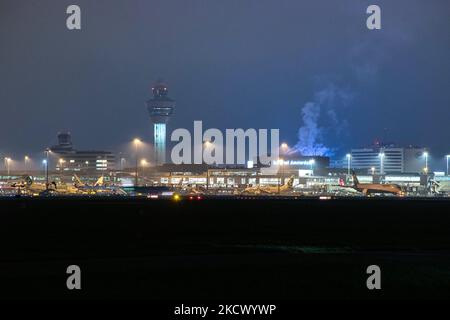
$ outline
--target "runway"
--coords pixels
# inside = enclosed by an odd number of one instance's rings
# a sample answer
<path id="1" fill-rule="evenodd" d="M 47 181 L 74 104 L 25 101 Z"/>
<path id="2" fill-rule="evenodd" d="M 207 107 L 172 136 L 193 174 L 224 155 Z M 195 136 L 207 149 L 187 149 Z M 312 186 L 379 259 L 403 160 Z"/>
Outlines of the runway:
<path id="1" fill-rule="evenodd" d="M 72 198 L 0 198 L 0 242 L 3 250 L 0 259 L 0 297 L 5 298 L 68 298 L 217 299 L 255 298 L 260 299 L 339 299 L 364 298 L 373 299 L 450 297 L 450 231 L 449 201 L 444 199 L 405 199 L 389 198 L 320 200 L 316 199 L 279 199 L 275 198 L 245 199 L 206 198 L 199 201 L 154 200 L 134 198 Z M 78 293 L 68 291 L 65 286 L 67 265 L 79 264 L 83 275 L 83 290 Z M 374 264 L 382 269 L 382 290 L 377 292 L 366 290 L 366 267 Z"/>

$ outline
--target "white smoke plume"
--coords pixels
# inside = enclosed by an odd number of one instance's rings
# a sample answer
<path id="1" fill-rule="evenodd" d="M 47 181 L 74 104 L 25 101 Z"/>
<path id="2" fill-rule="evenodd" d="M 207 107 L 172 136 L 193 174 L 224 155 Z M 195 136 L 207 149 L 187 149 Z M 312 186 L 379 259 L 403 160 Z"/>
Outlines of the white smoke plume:
<path id="1" fill-rule="evenodd" d="M 343 108 L 347 106 L 353 96 L 347 91 L 338 87 L 334 84 L 330 84 L 322 89 L 315 93 L 313 101 L 306 102 L 301 111 L 302 125 L 298 132 L 298 143 L 292 148 L 290 153 L 300 153 L 301 155 L 332 156 L 335 151 L 324 143 L 324 138 L 326 134 L 332 134 L 339 135 L 341 131 L 347 124 L 345 120 L 340 121 L 338 116 Z"/>

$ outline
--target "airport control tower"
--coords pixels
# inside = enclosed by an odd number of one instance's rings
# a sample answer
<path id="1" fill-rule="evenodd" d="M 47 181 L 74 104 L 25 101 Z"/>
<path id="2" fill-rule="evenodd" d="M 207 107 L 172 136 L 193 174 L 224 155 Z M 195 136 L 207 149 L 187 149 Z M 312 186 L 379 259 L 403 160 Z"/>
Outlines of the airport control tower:
<path id="1" fill-rule="evenodd" d="M 163 82 L 159 81 L 152 87 L 153 98 L 147 101 L 147 106 L 150 118 L 154 126 L 154 148 L 156 165 L 161 165 L 165 163 L 166 159 L 166 126 L 173 112 L 175 105 L 175 101 L 169 98 L 167 86 Z"/>

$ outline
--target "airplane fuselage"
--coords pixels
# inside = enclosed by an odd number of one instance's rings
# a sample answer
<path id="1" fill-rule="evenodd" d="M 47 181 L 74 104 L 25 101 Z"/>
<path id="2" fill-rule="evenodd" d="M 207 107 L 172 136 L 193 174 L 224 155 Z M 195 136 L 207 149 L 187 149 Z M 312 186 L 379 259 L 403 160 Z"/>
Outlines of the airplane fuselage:
<path id="1" fill-rule="evenodd" d="M 363 184 L 359 183 L 354 186 L 354 189 L 364 194 L 377 193 L 388 193 L 392 194 L 401 195 L 402 194 L 402 190 L 398 185 L 392 184 Z"/>

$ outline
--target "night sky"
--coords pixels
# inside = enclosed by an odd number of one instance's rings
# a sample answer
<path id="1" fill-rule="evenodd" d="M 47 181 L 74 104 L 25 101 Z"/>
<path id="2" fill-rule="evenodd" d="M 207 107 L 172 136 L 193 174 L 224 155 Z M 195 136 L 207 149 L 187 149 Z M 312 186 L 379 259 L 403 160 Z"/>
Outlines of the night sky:
<path id="1" fill-rule="evenodd" d="M 145 104 L 151 96 L 150 87 L 155 80 L 162 77 L 169 86 L 169 95 L 178 102 L 169 129 L 192 128 L 194 120 L 203 120 L 204 128 L 280 128 L 281 139 L 293 146 L 297 143 L 299 128 L 305 125 L 304 113 L 313 107 L 315 114 L 313 140 L 335 156 L 345 154 L 350 148 L 368 145 L 377 139 L 402 145 L 421 145 L 430 147 L 432 156 L 439 158 L 450 152 L 450 0 L 347 1 L 291 0 L 125 0 L 118 1 L 108 0 L 0 0 L 0 155 L 8 153 L 15 155 L 36 152 L 55 143 L 57 131 L 69 130 L 78 149 L 118 149 L 137 135 L 151 142 L 151 128 Z M 82 12 L 82 31 L 69 31 L 66 27 L 66 7 L 71 4 L 80 5 Z M 369 31 L 366 27 L 366 7 L 376 3 L 382 8 L 382 30 Z"/>

